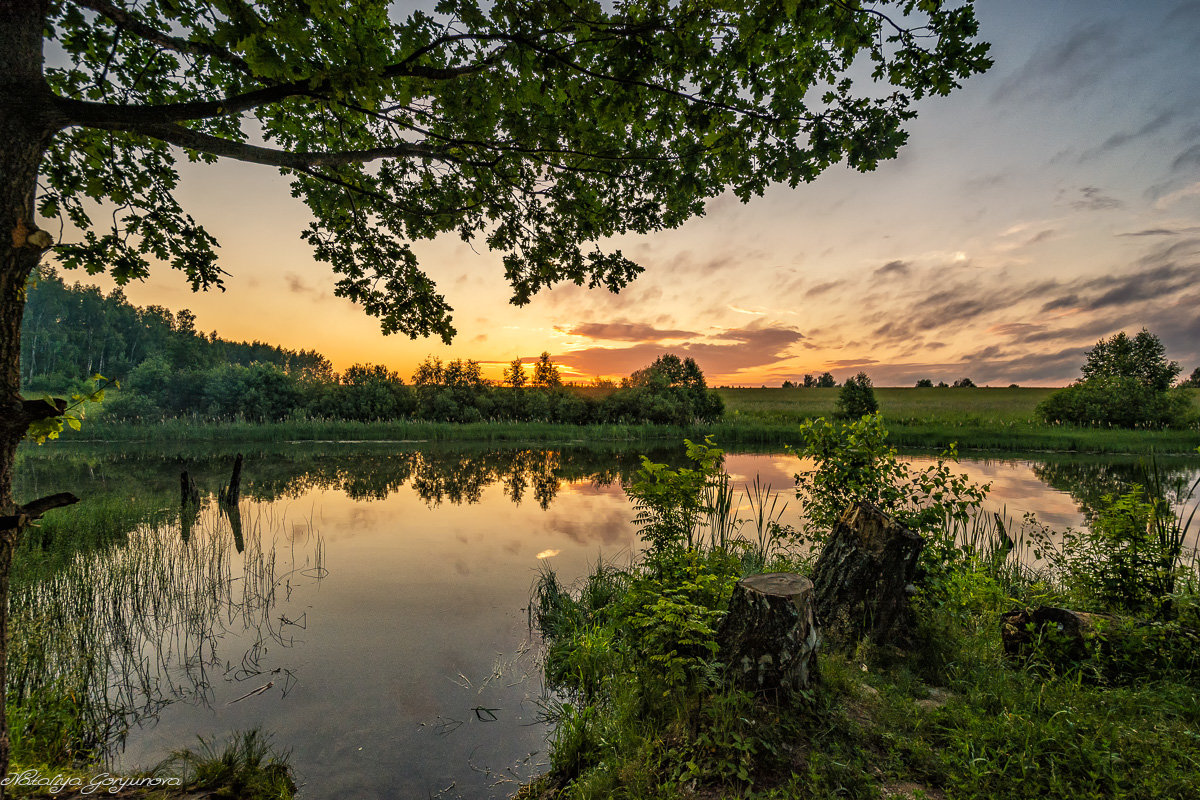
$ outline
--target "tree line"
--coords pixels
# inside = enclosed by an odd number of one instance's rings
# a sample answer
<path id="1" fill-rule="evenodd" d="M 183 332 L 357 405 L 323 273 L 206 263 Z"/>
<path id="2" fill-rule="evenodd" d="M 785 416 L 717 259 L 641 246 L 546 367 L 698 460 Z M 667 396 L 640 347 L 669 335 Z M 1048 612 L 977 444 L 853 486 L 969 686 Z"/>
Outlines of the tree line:
<path id="1" fill-rule="evenodd" d="M 176 313 L 159 305 L 133 306 L 119 287 L 105 295 L 97 286 L 67 285 L 53 268 L 44 268 L 28 282 L 21 336 L 21 376 L 23 388 L 29 393 L 62 391 L 97 373 L 116 380 L 123 380 L 139 365 L 154 358 L 171 370 L 215 369 L 225 365 L 270 364 L 287 373 L 304 371 L 325 379 L 333 375 L 330 361 L 313 350 L 292 350 L 261 342 L 235 342 L 220 338 L 215 331 L 206 334 L 196 329 L 196 316 L 186 308 Z"/>

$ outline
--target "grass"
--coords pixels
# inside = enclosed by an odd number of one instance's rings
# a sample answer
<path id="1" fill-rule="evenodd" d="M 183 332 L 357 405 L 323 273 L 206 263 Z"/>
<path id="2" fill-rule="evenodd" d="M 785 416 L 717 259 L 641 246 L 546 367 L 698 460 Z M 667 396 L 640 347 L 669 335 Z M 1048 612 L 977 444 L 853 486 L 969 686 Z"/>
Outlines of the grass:
<path id="1" fill-rule="evenodd" d="M 227 634 L 249 632 L 258 639 L 240 663 L 238 676 L 253 679 L 258 661 L 270 649 L 290 645 L 288 622 L 275 613 L 279 586 L 300 570 L 318 580 L 323 570 L 323 549 L 319 537 L 310 543 L 314 549 L 294 548 L 291 568 L 278 566 L 269 533 L 277 527 L 269 513 L 254 515 L 236 530 L 212 502 L 201 511 L 188 536 L 182 536 L 179 520 L 144 522 L 123 530 L 118 540 L 79 551 L 51 574 L 38 570 L 36 580 L 15 581 L 10 599 L 7 703 L 14 764 L 64 765 L 101 762 L 133 726 L 150 722 L 165 705 L 179 700 L 212 703 L 210 677 L 228 670 L 227 662 L 218 660 L 216 642 Z"/>
<path id="2" fill-rule="evenodd" d="M 1049 451 L 1112 453 L 1191 453 L 1200 445 L 1200 429 L 1158 431 L 1084 428 L 1042 423 L 1035 414 L 1037 404 L 1055 390 L 1050 388 L 977 388 L 973 389 L 901 388 L 875 388 L 875 394 L 891 435 L 890 442 L 898 447 L 943 448 L 957 442 L 959 448 L 1016 452 Z M 838 389 L 762 389 L 718 389 L 726 404 L 725 425 L 741 430 L 742 439 L 717 438 L 729 442 L 775 435 L 787 439 L 789 428 L 805 418 L 834 415 Z M 1192 391 L 1194 404 L 1200 411 L 1200 391 Z"/>
<path id="3" fill-rule="evenodd" d="M 547 570 L 536 585 L 530 613 L 546 643 L 546 680 L 557 691 L 545 712 L 554 722 L 549 772 L 517 795 L 541 800 L 747 798 L 774 800 L 910 798 L 973 800 L 1110 798 L 1154 800 L 1200 796 L 1200 657 L 1200 569 L 1195 558 L 1178 559 L 1175 616 L 1122 623 L 1132 645 L 1098 650 L 1081 661 L 1051 665 L 1039 657 L 1023 664 L 1004 654 L 998 616 L 1014 607 L 1050 604 L 1103 612 L 1095 595 L 1076 595 L 1070 570 L 1094 568 L 1097 556 L 1087 550 L 1055 567 L 1027 560 L 1024 530 L 979 513 L 934 537 L 958 544 L 928 564 L 913 605 L 914 619 L 902 646 L 874 647 L 862 643 L 851 653 L 819 652 L 820 681 L 801 694 L 781 701 L 737 689 L 724 679 L 716 630 L 736 579 L 757 571 L 808 571 L 813 553 L 778 547 L 764 563 L 757 540 L 774 514 L 760 496 L 745 524 L 708 520 L 700 528 L 733 532 L 697 546 L 664 551 L 651 550 L 627 569 L 599 566 L 573 591 Z M 1171 517 L 1185 539 L 1192 519 Z"/>
<path id="4" fill-rule="evenodd" d="M 64 432 L 62 439 L 72 441 L 148 443 L 156 446 L 223 442 L 233 438 L 242 443 L 273 443 L 299 441 L 387 441 L 525 443 L 623 442 L 677 441 L 683 437 L 700 438 L 709 433 L 725 444 L 797 444 L 794 427 L 805 418 L 833 415 L 838 389 L 717 389 L 727 406 L 723 421 L 703 426 L 613 424 L 576 426 L 544 423 L 446 423 L 411 421 L 366 423 L 322 420 L 296 420 L 277 423 L 206 422 L 182 418 L 142 424 L 89 420 L 81 432 Z M 1016 452 L 1047 451 L 1110 453 L 1188 453 L 1200 446 L 1200 429 L 1158 431 L 1081 428 L 1040 423 L 1034 409 L 1054 389 L 1040 388 L 917 389 L 911 388 L 882 388 L 874 390 L 896 446 L 938 449 L 956 442 L 960 448 Z M 1195 402 L 1200 409 L 1200 391 L 1194 391 Z M 605 390 L 580 388 L 583 393 Z"/>

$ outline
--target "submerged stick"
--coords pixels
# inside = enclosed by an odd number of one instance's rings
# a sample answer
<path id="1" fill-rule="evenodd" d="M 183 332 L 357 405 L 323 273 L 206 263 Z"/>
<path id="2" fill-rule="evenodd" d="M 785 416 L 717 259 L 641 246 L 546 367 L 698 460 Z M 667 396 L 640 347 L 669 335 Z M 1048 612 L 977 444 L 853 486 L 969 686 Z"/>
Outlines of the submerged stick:
<path id="1" fill-rule="evenodd" d="M 228 702 L 227 705 L 231 705 L 247 698 L 258 695 L 270 689 L 275 685 L 275 681 L 271 681 L 266 684 L 255 689 L 240 697 Z"/>

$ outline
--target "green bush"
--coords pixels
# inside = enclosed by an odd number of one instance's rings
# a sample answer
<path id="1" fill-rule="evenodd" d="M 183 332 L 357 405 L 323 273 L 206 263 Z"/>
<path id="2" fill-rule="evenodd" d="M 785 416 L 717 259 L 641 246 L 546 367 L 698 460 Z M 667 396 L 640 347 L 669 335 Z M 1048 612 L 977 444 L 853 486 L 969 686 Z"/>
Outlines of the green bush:
<path id="1" fill-rule="evenodd" d="M 1037 406 L 1037 412 L 1045 422 L 1063 423 L 1095 427 L 1150 428 L 1185 427 L 1196 422 L 1191 400 L 1185 389 L 1160 390 L 1146 385 L 1134 377 L 1104 375 L 1085 380 L 1051 394 Z"/>
<path id="2" fill-rule="evenodd" d="M 878 404 L 870 377 L 864 372 L 860 372 L 855 376 L 846 380 L 838 395 L 836 402 L 836 417 L 840 419 L 857 419 L 869 414 L 875 414 L 878 410 Z"/>

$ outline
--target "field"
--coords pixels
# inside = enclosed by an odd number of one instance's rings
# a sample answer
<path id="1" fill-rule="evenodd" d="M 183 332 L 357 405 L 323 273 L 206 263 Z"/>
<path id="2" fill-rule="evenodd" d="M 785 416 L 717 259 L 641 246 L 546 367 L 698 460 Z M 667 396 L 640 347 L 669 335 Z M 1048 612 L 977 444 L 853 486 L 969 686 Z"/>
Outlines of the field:
<path id="1" fill-rule="evenodd" d="M 63 440 L 122 443 L 127 446 L 181 443 L 323 441 L 400 441 L 558 443 L 645 441 L 674 441 L 711 435 L 722 445 L 774 446 L 800 443 L 796 428 L 804 419 L 834 415 L 838 389 L 716 389 L 727 405 L 721 422 L 700 426 L 629 424 L 566 425 L 541 422 L 489 422 L 457 423 L 402 420 L 377 422 L 295 419 L 277 423 L 207 422 L 184 417 L 138 424 L 89 419 L 80 432 L 65 431 Z M 1200 445 L 1200 429 L 1170 430 L 1133 430 L 1084 428 L 1044 424 L 1036 419 L 1035 406 L 1053 390 L 1048 388 L 998 388 L 950 389 L 880 388 L 875 392 L 894 446 L 936 450 L 956 443 L 961 450 L 1090 452 L 1095 453 L 1193 453 Z M 581 394 L 605 393 L 610 390 L 587 387 L 574 389 Z M 1199 411 L 1200 392 L 1192 390 Z"/>
<path id="2" fill-rule="evenodd" d="M 1054 388 L 878 388 L 874 391 L 894 445 L 917 448 L 942 448 L 956 442 L 961 449 L 1116 453 L 1155 452 L 1191 453 L 1200 445 L 1200 430 L 1132 430 L 1080 428 L 1071 426 L 1049 425 L 1037 419 L 1036 405 L 1053 392 Z M 741 432 L 735 439 L 767 435 L 773 428 L 780 437 L 788 438 L 787 429 L 807 418 L 834 415 L 838 388 L 758 389 L 718 389 L 726 404 L 725 424 Z M 1200 392 L 1192 390 L 1194 404 L 1200 412 Z"/>

